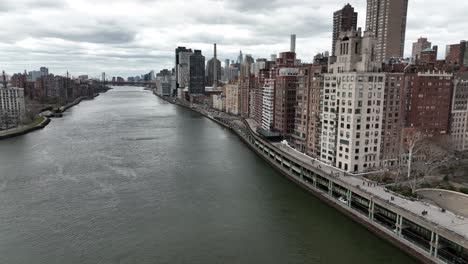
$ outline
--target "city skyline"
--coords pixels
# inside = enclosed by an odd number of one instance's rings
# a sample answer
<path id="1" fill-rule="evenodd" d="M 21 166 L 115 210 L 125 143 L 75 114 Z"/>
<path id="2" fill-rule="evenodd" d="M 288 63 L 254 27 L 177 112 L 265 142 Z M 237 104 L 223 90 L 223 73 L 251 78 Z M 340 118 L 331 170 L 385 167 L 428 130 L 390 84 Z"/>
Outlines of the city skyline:
<path id="1" fill-rule="evenodd" d="M 110 76 L 133 76 L 154 69 L 173 68 L 173 46 L 180 45 L 202 50 L 208 61 L 212 56 L 212 43 L 219 43 L 219 58 L 235 60 L 240 49 L 245 54 L 252 54 L 256 58 L 263 57 L 268 58 L 270 54 L 276 54 L 289 49 L 288 34 L 297 34 L 297 57 L 309 63 L 317 52 L 331 51 L 333 13 L 349 2 L 359 14 L 358 27 L 365 28 L 366 1 L 316 1 L 312 3 L 297 1 L 287 3 L 264 1 L 251 5 L 246 1 L 227 2 L 223 1 L 193 1 L 189 4 L 178 1 L 111 1 L 100 1 L 96 3 L 87 0 L 73 1 L 58 1 L 50 0 L 37 4 L 30 0 L 12 1 L 6 0 L 0 6 L 0 23 L 7 25 L 0 33 L 0 55 L 5 70 L 9 73 L 28 71 L 47 65 L 51 72 L 64 75 L 67 70 L 75 75 L 86 74 L 97 77 L 104 71 Z M 409 2 L 407 29 L 404 55 L 408 58 L 411 54 L 412 44 L 420 37 L 426 37 L 435 45 L 439 45 L 439 59 L 445 56 L 445 45 L 457 43 L 468 35 L 461 22 L 463 18 L 463 11 L 468 4 L 460 1 L 443 9 L 438 8 L 438 1 L 427 1 L 413 0 Z M 438 14 L 427 20 L 425 15 L 433 10 L 438 10 Z M 205 7 L 203 14 L 198 13 L 199 5 Z"/>

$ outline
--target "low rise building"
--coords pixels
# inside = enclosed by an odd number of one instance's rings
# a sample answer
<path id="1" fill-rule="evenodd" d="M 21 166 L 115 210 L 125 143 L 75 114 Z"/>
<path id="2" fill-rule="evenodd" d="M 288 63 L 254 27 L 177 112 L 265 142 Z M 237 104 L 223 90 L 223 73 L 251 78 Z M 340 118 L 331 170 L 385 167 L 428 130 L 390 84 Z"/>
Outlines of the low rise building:
<path id="1" fill-rule="evenodd" d="M 225 86 L 225 97 L 226 95 L 225 101 L 226 113 L 234 115 L 239 115 L 240 113 L 240 93 L 239 84 L 228 84 L 226 85 Z"/>
<path id="2" fill-rule="evenodd" d="M 273 79 L 266 79 L 265 82 L 263 89 L 262 106 L 262 121 L 261 125 L 264 130 L 268 131 L 272 131 L 274 128 L 274 103 L 275 89 L 275 80 Z"/>
<path id="3" fill-rule="evenodd" d="M 213 94 L 212 97 L 212 104 L 214 109 L 221 111 L 225 111 L 226 109 L 225 101 L 226 103 L 226 98 L 224 94 Z"/>
<path id="4" fill-rule="evenodd" d="M 176 79 L 174 75 L 173 76 L 172 71 L 165 69 L 158 73 L 156 77 L 156 93 L 162 96 L 171 96 L 175 88 L 176 84 Z"/>

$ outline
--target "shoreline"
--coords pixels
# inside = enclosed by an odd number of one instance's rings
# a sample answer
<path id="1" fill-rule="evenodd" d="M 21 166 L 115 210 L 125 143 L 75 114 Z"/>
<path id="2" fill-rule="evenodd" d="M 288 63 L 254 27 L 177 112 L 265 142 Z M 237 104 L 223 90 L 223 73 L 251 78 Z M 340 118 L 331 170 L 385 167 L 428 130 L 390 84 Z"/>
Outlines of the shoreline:
<path id="1" fill-rule="evenodd" d="M 374 205 L 381 206 L 389 211 L 397 213 L 397 219 L 409 219 L 426 228 L 432 232 L 437 239 L 440 235 L 451 238 L 447 232 L 440 230 L 439 225 L 426 221 L 421 221 L 420 216 L 412 212 L 406 212 L 387 201 L 382 197 L 374 197 L 371 193 L 369 196 L 358 186 L 353 186 L 339 178 L 328 175 L 324 172 L 318 173 L 313 171 L 305 173 L 305 167 L 312 167 L 308 164 L 298 170 L 295 166 L 301 166 L 301 163 L 282 152 L 283 151 L 260 138 L 253 132 L 247 121 L 243 120 L 248 132 L 242 136 L 244 132 L 240 131 L 220 121 L 198 109 L 179 103 L 173 99 L 164 97 L 153 93 L 165 101 L 191 110 L 204 116 L 205 117 L 214 121 L 220 125 L 231 130 L 253 151 L 277 171 L 291 181 L 332 207 L 373 233 L 401 250 L 407 254 L 423 263 L 444 263 L 437 254 L 437 240 L 431 241 L 430 250 L 421 248 L 420 245 L 415 244 L 402 236 L 404 225 L 397 223 L 396 230 L 383 226 L 374 219 Z M 351 206 L 352 202 L 351 195 L 356 196 L 369 197 L 369 211 L 368 215 L 363 215 L 362 212 L 358 212 Z M 335 188 L 338 186 L 347 190 L 342 197 L 346 196 L 347 204 L 343 204 L 335 195 Z M 319 186 L 324 179 L 331 188 L 325 190 Z M 460 241 L 460 237 L 454 235 L 454 241 Z M 465 244 L 462 237 L 462 244 Z"/>
<path id="2" fill-rule="evenodd" d="M 23 129 L 11 129 L 13 130 L 17 130 L 17 131 L 5 134 L 6 135 L 0 135 L 0 140 L 2 140 L 20 136 L 30 133 L 34 131 L 42 129 L 46 127 L 51 121 L 51 119 L 47 117 L 40 115 L 39 116 L 40 118 L 44 118 L 43 119 L 40 123 L 36 125 L 31 127 L 27 127 L 27 126 Z"/>
<path id="3" fill-rule="evenodd" d="M 81 103 L 82 101 L 87 100 L 92 100 L 100 95 L 98 93 L 92 96 L 83 96 L 76 99 L 72 102 L 64 106 L 60 107 L 57 113 L 63 113 L 67 111 L 69 109 Z"/>
<path id="4" fill-rule="evenodd" d="M 0 135 L 0 140 L 2 140 L 17 137 L 28 134 L 35 131 L 42 129 L 43 129 L 50 123 L 53 116 L 49 117 L 38 114 L 38 116 L 42 117 L 44 120 L 40 122 L 40 123 L 36 125 L 31 127 L 27 127 L 23 129 L 20 129 L 12 128 L 12 130 L 17 130 L 17 131 L 12 132 L 4 135 Z M 61 114 L 73 107 L 80 104 L 82 101 L 87 100 L 93 100 L 101 94 L 97 93 L 92 96 L 83 96 L 76 99 L 72 102 L 66 105 L 59 108 L 54 114 Z M 109 90 L 107 90 L 103 92 L 107 92 Z"/>

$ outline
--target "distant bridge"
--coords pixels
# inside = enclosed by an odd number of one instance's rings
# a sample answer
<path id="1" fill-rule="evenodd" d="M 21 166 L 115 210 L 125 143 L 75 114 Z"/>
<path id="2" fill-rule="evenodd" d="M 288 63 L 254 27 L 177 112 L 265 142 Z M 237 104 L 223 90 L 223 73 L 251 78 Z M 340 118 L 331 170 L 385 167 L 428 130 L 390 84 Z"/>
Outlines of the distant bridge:
<path id="1" fill-rule="evenodd" d="M 154 82 L 148 81 L 130 82 L 123 82 L 111 81 L 108 81 L 104 82 L 100 82 L 104 84 L 104 85 L 121 86 L 140 86 L 154 88 L 156 87 L 156 83 Z"/>

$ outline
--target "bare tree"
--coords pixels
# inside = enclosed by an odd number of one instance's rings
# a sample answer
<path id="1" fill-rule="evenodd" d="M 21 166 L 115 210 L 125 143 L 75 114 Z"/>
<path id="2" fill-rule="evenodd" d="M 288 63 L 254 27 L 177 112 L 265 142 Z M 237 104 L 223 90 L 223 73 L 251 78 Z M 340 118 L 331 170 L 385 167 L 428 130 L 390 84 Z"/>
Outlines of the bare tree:
<path id="1" fill-rule="evenodd" d="M 413 193 L 415 192 L 417 185 L 417 178 L 416 173 L 413 173 L 413 179 L 411 179 L 411 175 L 414 157 L 426 150 L 426 146 L 425 142 L 427 135 L 415 128 L 406 128 L 403 132 L 404 137 L 403 140 L 403 148 L 407 157 L 407 179 L 409 183 Z"/>
<path id="2" fill-rule="evenodd" d="M 26 98 L 25 101 L 26 108 L 25 119 L 26 119 L 25 122 L 28 123 L 34 121 L 34 120 L 39 113 L 40 113 L 42 106 L 38 101 Z"/>
<path id="3" fill-rule="evenodd" d="M 7 129 L 11 128 L 14 124 L 14 120 L 8 112 L 4 110 L 0 112 L 0 127 L 6 129 Z"/>

